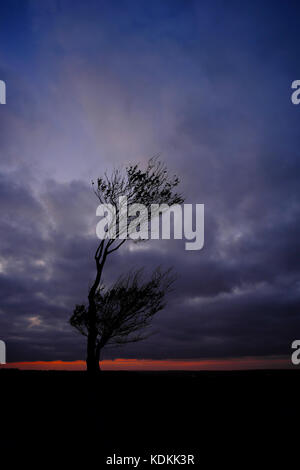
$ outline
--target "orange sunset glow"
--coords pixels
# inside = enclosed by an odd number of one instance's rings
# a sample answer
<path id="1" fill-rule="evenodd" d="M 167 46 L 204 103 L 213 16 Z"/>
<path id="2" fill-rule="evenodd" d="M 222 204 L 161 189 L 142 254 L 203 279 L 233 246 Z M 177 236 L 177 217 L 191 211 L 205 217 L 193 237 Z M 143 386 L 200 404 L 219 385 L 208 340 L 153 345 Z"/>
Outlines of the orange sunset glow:
<path id="1" fill-rule="evenodd" d="M 125 359 L 105 360 L 101 361 L 101 366 L 102 370 L 152 371 L 183 370 L 189 371 L 214 370 L 239 370 L 262 369 L 284 369 L 292 367 L 289 357 L 270 356 L 268 357 L 249 357 L 221 359 L 195 360 L 161 360 L 139 359 Z M 76 361 L 49 361 L 13 362 L 0 366 L 0 368 L 17 368 L 23 370 L 66 370 L 81 371 L 86 369 L 86 365 L 85 361 L 80 360 Z"/>

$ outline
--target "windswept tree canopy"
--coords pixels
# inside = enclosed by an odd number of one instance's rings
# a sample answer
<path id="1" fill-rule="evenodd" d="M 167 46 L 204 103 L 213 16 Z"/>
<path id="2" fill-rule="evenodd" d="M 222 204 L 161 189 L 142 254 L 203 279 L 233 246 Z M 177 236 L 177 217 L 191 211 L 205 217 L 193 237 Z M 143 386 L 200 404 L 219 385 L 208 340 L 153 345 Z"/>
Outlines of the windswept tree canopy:
<path id="1" fill-rule="evenodd" d="M 149 280 L 144 280 L 144 275 L 143 270 L 132 272 L 119 278 L 118 280 L 111 288 L 107 289 L 102 285 L 97 291 L 95 297 L 96 313 L 97 345 L 102 349 L 105 345 L 121 344 L 138 341 L 147 337 L 148 335 L 141 332 L 145 330 L 151 323 L 153 316 L 165 306 L 165 298 L 166 294 L 170 289 L 174 279 L 170 269 L 164 272 L 159 269 L 156 269 Z M 83 335 L 88 336 L 90 325 L 88 310 L 85 305 L 76 305 L 72 316 L 69 323 L 78 330 Z"/>
<path id="2" fill-rule="evenodd" d="M 127 167 L 125 173 L 118 169 L 114 170 L 111 175 L 105 174 L 103 178 L 98 178 L 96 186 L 94 182 L 91 183 L 95 186 L 95 192 L 101 204 L 111 204 L 117 207 L 119 196 L 126 196 L 128 204 L 144 204 L 147 208 L 152 204 L 161 204 L 166 203 L 170 205 L 175 204 L 181 204 L 183 201 L 182 195 L 173 191 L 175 187 L 179 184 L 179 177 L 170 175 L 165 165 L 157 157 L 153 157 L 148 162 L 144 170 L 138 165 L 131 165 Z"/>
<path id="3" fill-rule="evenodd" d="M 134 217 L 127 217 L 127 207 L 137 205 L 142 205 L 146 211 L 146 216 L 142 219 L 142 223 L 148 223 L 155 213 L 152 206 L 165 206 L 165 210 L 169 206 L 182 204 L 183 198 L 181 194 L 176 192 L 175 189 L 179 183 L 179 177 L 170 175 L 166 167 L 156 156 L 149 160 L 145 169 L 143 169 L 138 165 L 130 165 L 123 171 L 116 169 L 109 175 L 106 173 L 103 178 L 98 178 L 96 186 L 92 181 L 94 191 L 100 203 L 111 207 L 113 211 L 112 218 L 112 227 L 117 223 L 117 230 L 113 229 L 114 235 L 113 237 L 108 236 L 107 249 L 111 247 L 117 237 L 123 238 L 124 234 L 130 233 L 130 223 Z M 108 227 L 108 234 L 110 234 L 110 227 Z M 120 244 L 124 244 L 124 239 Z"/>

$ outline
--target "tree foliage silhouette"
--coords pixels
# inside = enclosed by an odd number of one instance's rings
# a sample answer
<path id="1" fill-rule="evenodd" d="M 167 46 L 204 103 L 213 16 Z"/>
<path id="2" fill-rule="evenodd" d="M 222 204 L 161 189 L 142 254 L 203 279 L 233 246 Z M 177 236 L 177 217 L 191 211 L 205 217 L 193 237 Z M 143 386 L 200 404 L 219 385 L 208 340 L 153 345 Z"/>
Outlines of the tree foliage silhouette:
<path id="1" fill-rule="evenodd" d="M 151 204 L 166 205 L 182 204 L 183 200 L 182 195 L 174 191 L 179 183 L 178 177 L 170 175 L 165 165 L 160 162 L 158 158 L 151 158 L 144 170 L 138 165 L 127 166 L 123 172 L 116 168 L 109 176 L 106 172 L 103 177 L 97 179 L 97 183 L 92 182 L 95 194 L 101 204 L 110 204 L 114 209 L 116 217 L 119 221 L 115 235 L 120 238 L 106 238 L 101 240 L 95 252 L 96 274 L 95 279 L 88 293 L 88 306 L 77 305 L 70 320 L 71 325 L 87 336 L 87 371 L 92 374 L 99 372 L 99 360 L 101 349 L 110 342 L 121 343 L 144 338 L 138 333 L 144 327 L 148 326 L 153 315 L 162 308 L 164 296 L 170 286 L 170 271 L 164 272 L 156 270 L 148 282 L 140 281 L 141 270 L 121 278 L 111 289 L 105 289 L 102 284 L 102 278 L 103 270 L 109 256 L 120 248 L 129 238 L 122 238 L 123 232 L 129 233 L 131 229 L 130 223 L 132 219 L 120 220 L 121 209 L 119 205 L 120 197 L 126 198 L 127 205 L 142 204 L 146 207 L 148 222 L 151 218 Z"/>
<path id="2" fill-rule="evenodd" d="M 165 297 L 175 279 L 170 269 L 164 272 L 157 268 L 153 273 L 149 280 L 144 280 L 143 270 L 139 270 L 120 277 L 117 281 L 111 288 L 107 289 L 102 285 L 95 294 L 96 318 L 96 329 L 97 333 L 96 344 L 96 359 L 99 364 L 101 351 L 105 346 L 125 344 L 131 342 L 139 341 L 148 337 L 147 330 L 151 323 L 153 316 L 165 306 Z M 77 329 L 80 333 L 87 337 L 89 336 L 90 321 L 88 309 L 85 305 L 76 305 L 72 316 L 70 320 L 71 325 Z"/>

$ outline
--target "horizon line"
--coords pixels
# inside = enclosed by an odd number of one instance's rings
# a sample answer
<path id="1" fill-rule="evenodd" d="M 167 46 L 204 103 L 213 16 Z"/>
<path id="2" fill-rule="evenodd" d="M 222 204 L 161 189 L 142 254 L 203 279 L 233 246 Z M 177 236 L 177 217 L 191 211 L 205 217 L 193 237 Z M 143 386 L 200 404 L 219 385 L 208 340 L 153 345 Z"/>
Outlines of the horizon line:
<path id="1" fill-rule="evenodd" d="M 219 370 L 227 370 L 276 369 L 282 369 L 295 368 L 291 362 L 290 356 L 276 356 L 248 356 L 236 358 L 210 359 L 133 359 L 126 358 L 104 359 L 100 363 L 102 370 L 129 370 L 144 371 L 151 370 L 155 371 L 180 370 L 184 371 Z M 82 360 L 66 361 L 60 360 L 52 361 L 27 361 L 7 362 L 6 364 L 0 365 L 0 369 L 4 369 L 17 368 L 23 370 L 86 370 L 86 362 Z"/>

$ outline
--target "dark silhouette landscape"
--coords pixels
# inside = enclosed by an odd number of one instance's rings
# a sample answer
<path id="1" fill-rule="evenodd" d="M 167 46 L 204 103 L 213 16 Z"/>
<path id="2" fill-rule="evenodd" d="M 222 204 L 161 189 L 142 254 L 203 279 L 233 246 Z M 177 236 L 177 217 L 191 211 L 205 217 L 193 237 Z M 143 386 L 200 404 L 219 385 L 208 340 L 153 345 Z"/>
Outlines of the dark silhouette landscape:
<path id="1" fill-rule="evenodd" d="M 104 465 L 106 457 L 115 454 L 122 456 L 140 456 L 145 459 L 151 454 L 195 454 L 195 464 L 203 468 L 212 468 L 216 465 L 244 467 L 249 461 L 256 469 L 265 464 L 267 469 L 271 463 L 283 459 L 286 469 L 289 457 L 297 450 L 299 409 L 297 396 L 300 384 L 300 372 L 296 370 L 274 370 L 222 372 L 101 372 L 99 378 L 89 381 L 85 372 L 39 371 L 24 371 L 8 369 L 0 371 L 1 395 L 1 446 L 12 456 L 20 455 L 31 463 L 40 451 L 48 457 L 58 457 L 61 453 L 77 459 L 97 458 L 97 469 Z M 204 462 L 210 462 L 211 467 L 204 466 Z M 140 468 L 147 467 L 145 462 Z"/>
<path id="2" fill-rule="evenodd" d="M 299 467 L 300 305 L 300 72 L 297 48 L 300 37 L 300 1 L 125 0 L 2 0 L 0 11 L 0 337 L 0 470 L 65 469 L 103 470 L 114 466 L 106 460 L 113 457 L 140 457 L 139 470 L 149 466 L 150 455 L 193 455 L 200 470 L 261 470 L 293 470 Z M 134 468 L 124 463 L 117 468 Z"/>

